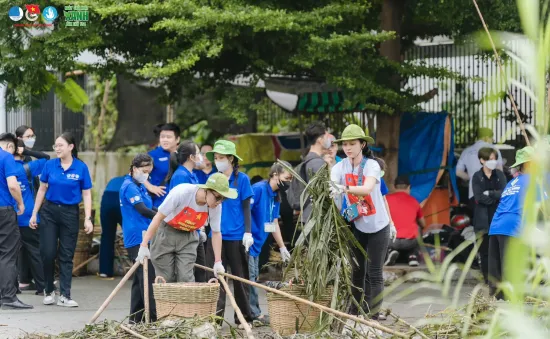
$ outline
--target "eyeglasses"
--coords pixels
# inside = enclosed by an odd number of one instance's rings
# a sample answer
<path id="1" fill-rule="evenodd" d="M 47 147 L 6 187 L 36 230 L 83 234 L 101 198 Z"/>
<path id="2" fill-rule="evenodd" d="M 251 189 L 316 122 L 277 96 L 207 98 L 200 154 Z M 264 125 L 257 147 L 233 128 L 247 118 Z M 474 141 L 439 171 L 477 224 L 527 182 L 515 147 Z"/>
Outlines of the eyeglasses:
<path id="1" fill-rule="evenodd" d="M 66 145 L 58 144 L 54 144 L 53 146 L 52 144 L 52 149 L 55 150 L 59 148 L 61 148 L 65 146 Z"/>
<path id="2" fill-rule="evenodd" d="M 33 134 L 31 135 L 24 136 L 21 138 L 26 139 L 33 139 L 37 137 Z"/>
<path id="3" fill-rule="evenodd" d="M 222 202 L 224 199 L 224 197 L 220 195 L 218 195 L 214 193 L 211 194 L 214 196 L 214 197 L 217 203 L 218 202 Z"/>

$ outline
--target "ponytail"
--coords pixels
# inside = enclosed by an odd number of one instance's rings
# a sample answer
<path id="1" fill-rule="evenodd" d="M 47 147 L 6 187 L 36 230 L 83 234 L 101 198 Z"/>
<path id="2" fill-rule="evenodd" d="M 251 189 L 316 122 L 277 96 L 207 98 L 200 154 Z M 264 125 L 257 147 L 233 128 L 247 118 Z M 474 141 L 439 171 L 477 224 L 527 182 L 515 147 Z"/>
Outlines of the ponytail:
<path id="1" fill-rule="evenodd" d="M 64 139 L 68 144 L 69 145 L 73 144 L 73 148 L 71 152 L 71 153 L 73 157 L 78 159 L 78 151 L 75 137 L 69 132 L 63 132 L 59 137 Z"/>
<path id="2" fill-rule="evenodd" d="M 177 151 L 170 154 L 169 170 L 163 182 L 163 184 L 169 183 L 173 175 L 179 166 L 184 164 L 188 160 L 191 155 L 195 155 L 197 146 L 194 142 L 188 140 L 181 143 L 178 147 Z"/>
<path id="3" fill-rule="evenodd" d="M 235 177 L 234 185 L 236 189 L 237 187 L 238 189 L 238 183 L 239 165 L 239 161 L 237 157 L 235 156 L 233 156 L 233 162 L 232 160 L 233 169 L 233 173 Z"/>
<path id="4" fill-rule="evenodd" d="M 370 149 L 367 144 L 363 149 L 363 157 L 364 155 L 367 159 L 371 159 L 374 160 L 379 164 L 381 171 L 385 171 L 386 169 L 386 164 L 384 160 L 375 156 L 374 155 L 371 149 Z"/>

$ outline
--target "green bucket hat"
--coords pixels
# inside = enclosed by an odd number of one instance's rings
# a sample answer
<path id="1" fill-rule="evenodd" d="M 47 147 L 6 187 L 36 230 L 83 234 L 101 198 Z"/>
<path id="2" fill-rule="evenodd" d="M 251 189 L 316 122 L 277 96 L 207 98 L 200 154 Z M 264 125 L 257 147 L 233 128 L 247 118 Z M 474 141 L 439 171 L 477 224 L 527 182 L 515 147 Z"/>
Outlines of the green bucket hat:
<path id="1" fill-rule="evenodd" d="M 351 124 L 346 127 L 342 133 L 341 138 L 332 142 L 336 143 L 340 143 L 344 141 L 355 140 L 359 139 L 362 140 L 366 141 L 368 143 L 374 143 L 374 139 L 367 135 L 363 129 L 359 126 L 355 124 Z"/>
<path id="2" fill-rule="evenodd" d="M 224 174 L 220 173 L 215 173 L 208 178 L 206 184 L 198 184 L 197 187 L 205 189 L 210 189 L 215 191 L 221 195 L 226 198 L 233 199 L 237 198 L 238 194 L 237 190 L 229 187 L 229 183 L 228 179 Z"/>
<path id="3" fill-rule="evenodd" d="M 535 154 L 535 150 L 532 146 L 528 146 L 521 149 L 516 152 L 516 162 L 510 167 L 514 168 L 519 166 L 522 164 L 533 160 Z"/>
<path id="4" fill-rule="evenodd" d="M 242 160 L 236 153 L 236 147 L 234 143 L 230 141 L 226 140 L 218 140 L 214 145 L 213 150 L 206 153 L 206 157 L 210 162 L 214 162 L 214 153 L 217 153 L 227 155 L 232 155 L 236 157 L 238 159 L 242 161 Z"/>

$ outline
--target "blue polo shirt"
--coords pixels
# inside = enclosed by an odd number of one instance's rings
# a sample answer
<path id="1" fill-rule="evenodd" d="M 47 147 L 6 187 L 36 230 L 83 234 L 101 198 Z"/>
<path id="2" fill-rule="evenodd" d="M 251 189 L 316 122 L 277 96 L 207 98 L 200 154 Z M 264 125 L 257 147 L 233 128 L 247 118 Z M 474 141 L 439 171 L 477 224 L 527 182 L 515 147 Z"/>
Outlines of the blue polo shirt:
<path id="1" fill-rule="evenodd" d="M 29 223 L 35 204 L 35 200 L 34 193 L 37 189 L 33 187 L 33 179 L 29 182 L 27 174 L 24 167 L 25 163 L 23 160 L 16 160 L 17 174 L 16 176 L 21 190 L 23 200 L 25 207 L 25 212 L 17 217 L 19 227 L 28 227 Z M 38 159 L 26 163 L 29 168 L 31 179 L 39 175 L 40 175 L 48 159 Z M 41 222 L 39 214 L 37 216 L 37 223 Z"/>
<path id="2" fill-rule="evenodd" d="M 503 192 L 498 206 L 491 223 L 489 231 L 489 235 L 502 235 L 514 237 L 518 237 L 521 231 L 523 212 L 524 203 L 529 183 L 529 175 L 521 174 L 507 184 Z M 544 193 L 539 190 L 537 193 L 537 200 L 539 201 L 547 198 L 545 193 Z"/>
<path id="3" fill-rule="evenodd" d="M 160 186 L 166 177 L 168 173 L 170 161 L 170 152 L 165 150 L 160 146 L 159 146 L 147 153 L 153 158 L 154 164 L 153 169 L 149 177 L 149 182 L 153 185 Z M 157 207 L 161 205 L 165 198 L 168 192 L 163 196 L 158 198 L 156 195 L 152 195 L 153 202 L 153 206 Z"/>
<path id="4" fill-rule="evenodd" d="M 251 200 L 252 232 L 254 243 L 250 248 L 248 253 L 253 257 L 258 257 L 260 254 L 264 244 L 269 235 L 265 230 L 264 224 L 270 222 L 280 217 L 280 202 L 276 201 L 277 193 L 273 191 L 268 181 L 262 181 L 253 185 L 252 188 L 254 196 Z"/>
<path id="5" fill-rule="evenodd" d="M 49 201 L 55 204 L 70 205 L 78 205 L 82 200 L 82 191 L 87 190 L 92 188 L 92 183 L 88 168 L 86 164 L 77 158 L 73 158 L 71 166 L 66 170 L 62 168 L 60 158 L 47 160 L 40 177 L 40 181 L 48 184 L 48 188 L 45 197 Z"/>
<path id="6" fill-rule="evenodd" d="M 0 207 L 14 206 L 15 202 L 9 190 L 7 182 L 7 178 L 13 176 L 17 176 L 17 169 L 13 155 L 1 149 L 0 150 Z"/>
<path id="7" fill-rule="evenodd" d="M 252 198 L 254 194 L 251 186 L 249 177 L 245 174 L 239 171 L 237 179 L 237 185 L 235 185 L 235 176 L 233 173 L 228 181 L 231 188 L 236 188 L 238 192 L 238 197 L 235 199 L 225 199 L 222 204 L 221 231 L 223 240 L 242 240 L 245 231 L 244 218 L 242 207 L 242 202 L 247 199 Z"/>
<path id="8" fill-rule="evenodd" d="M 213 166 L 210 172 L 207 174 L 202 170 L 196 170 L 198 169 L 193 170 L 193 172 L 197 178 L 199 184 L 205 184 L 208 178 L 213 174 L 217 172 L 217 170 L 215 166 Z"/>
<path id="9" fill-rule="evenodd" d="M 139 203 L 143 202 L 147 208 L 152 208 L 153 205 L 151 197 L 143 184 L 138 184 L 130 175 L 126 175 L 125 177 L 119 193 L 122 218 L 122 228 L 125 248 L 129 248 L 141 244 L 142 240 L 142 232 L 147 230 L 151 220 L 145 217 L 138 212 L 134 206 Z"/>
<path id="10" fill-rule="evenodd" d="M 105 192 L 115 192 L 119 193 L 121 187 L 124 181 L 126 176 L 118 176 L 120 177 L 115 177 L 110 180 L 107 185 L 104 191 Z"/>
<path id="11" fill-rule="evenodd" d="M 381 178 L 381 187 L 380 185 L 381 192 L 383 196 L 387 195 L 389 192 L 388 188 L 383 178 Z"/>
<path id="12" fill-rule="evenodd" d="M 186 168 L 182 165 L 179 165 L 175 172 L 173 173 L 172 177 L 168 186 L 167 195 L 170 190 L 171 190 L 177 185 L 186 183 L 187 184 L 197 184 L 199 183 L 197 178 L 195 174 L 191 172 Z"/>

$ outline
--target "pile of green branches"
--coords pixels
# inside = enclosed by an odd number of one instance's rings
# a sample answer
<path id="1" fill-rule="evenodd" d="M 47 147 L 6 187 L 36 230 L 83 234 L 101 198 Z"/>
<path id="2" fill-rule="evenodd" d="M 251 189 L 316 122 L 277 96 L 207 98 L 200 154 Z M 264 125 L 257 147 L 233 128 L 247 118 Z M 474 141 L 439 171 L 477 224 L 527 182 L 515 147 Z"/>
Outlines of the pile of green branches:
<path id="1" fill-rule="evenodd" d="M 284 273 L 284 281 L 293 280 L 295 284 L 304 285 L 308 299 L 316 300 L 326 294 L 329 287 L 333 289 L 331 308 L 343 310 L 347 307 L 346 303 L 351 295 L 352 280 L 351 275 L 351 265 L 353 258 L 353 246 L 361 248 L 348 225 L 342 217 L 338 208 L 331 197 L 329 187 L 330 175 L 329 168 L 325 165 L 316 174 L 308 175 L 310 179 L 308 184 L 291 168 L 285 167 L 296 179 L 301 181 L 306 187 L 301 202 L 311 198 L 312 210 L 310 219 L 303 227 L 296 241 L 290 262 Z M 299 222 L 297 230 L 301 228 Z"/>

